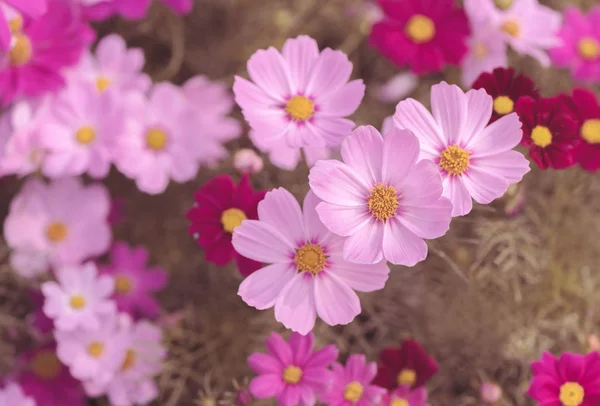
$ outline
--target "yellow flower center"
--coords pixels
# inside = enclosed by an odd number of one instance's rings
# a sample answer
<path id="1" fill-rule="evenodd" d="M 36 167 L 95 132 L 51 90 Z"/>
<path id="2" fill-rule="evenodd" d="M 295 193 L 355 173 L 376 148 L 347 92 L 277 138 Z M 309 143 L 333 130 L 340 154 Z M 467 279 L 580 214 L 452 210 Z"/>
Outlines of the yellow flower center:
<path id="1" fill-rule="evenodd" d="M 136 358 L 136 353 L 133 349 L 128 349 L 123 363 L 121 367 L 121 371 L 124 371 L 130 369 L 134 365 Z"/>
<path id="2" fill-rule="evenodd" d="M 94 130 L 93 128 L 88 126 L 84 126 L 79 129 L 76 133 L 76 140 L 81 144 L 85 145 L 89 144 L 94 141 L 96 135 Z"/>
<path id="3" fill-rule="evenodd" d="M 500 28 L 505 32 L 511 36 L 513 37 L 517 37 L 519 35 L 520 31 L 520 27 L 519 23 L 515 20 L 511 19 L 507 19 L 501 26 Z"/>
<path id="4" fill-rule="evenodd" d="M 70 298 L 70 299 L 69 303 L 71 307 L 72 308 L 78 310 L 79 310 L 85 307 L 86 303 L 86 301 L 84 297 L 80 295 L 75 295 Z"/>
<path id="5" fill-rule="evenodd" d="M 309 272 L 314 275 L 315 275 L 324 269 L 326 262 L 326 257 L 321 246 L 308 243 L 306 243 L 296 251 L 294 261 L 299 271 L 304 272 Z"/>
<path id="6" fill-rule="evenodd" d="M 98 358 L 103 354 L 104 350 L 104 345 L 100 342 L 95 341 L 88 345 L 87 350 L 88 353 L 91 357 Z"/>
<path id="7" fill-rule="evenodd" d="M 398 385 L 403 385 L 412 386 L 416 381 L 416 373 L 414 370 L 410 369 L 402 369 L 400 373 L 398 373 L 397 377 L 397 381 Z"/>
<path id="8" fill-rule="evenodd" d="M 600 54 L 600 45 L 596 39 L 589 37 L 584 37 L 579 41 L 578 46 L 578 50 L 582 58 L 589 60 L 593 60 L 597 59 Z"/>
<path id="9" fill-rule="evenodd" d="M 400 398 L 394 398 L 390 404 L 390 406 L 410 406 L 410 405 L 406 399 Z"/>
<path id="10" fill-rule="evenodd" d="M 470 153 L 462 148 L 456 145 L 449 146 L 441 153 L 440 158 L 439 166 L 449 174 L 453 176 L 459 176 L 463 174 L 468 168 L 470 163 Z"/>
<path id="11" fill-rule="evenodd" d="M 550 131 L 547 127 L 537 125 L 532 132 L 531 137 L 535 145 L 543 148 L 546 147 L 552 143 L 552 135 Z"/>
<path id="12" fill-rule="evenodd" d="M 303 372 L 299 367 L 295 366 L 288 366 L 284 371 L 282 376 L 284 381 L 289 384 L 297 384 L 300 380 L 302 378 Z"/>
<path id="13" fill-rule="evenodd" d="M 167 134 L 162 130 L 157 128 L 153 128 L 148 130 L 146 134 L 146 143 L 149 148 L 155 151 L 159 151 L 164 149 L 167 143 L 168 139 Z"/>
<path id="14" fill-rule="evenodd" d="M 498 96 L 493 103 L 493 107 L 495 112 L 500 115 L 505 115 L 513 112 L 514 108 L 514 102 L 507 96 Z"/>
<path id="15" fill-rule="evenodd" d="M 9 28 L 12 33 L 17 33 L 21 31 L 23 27 L 23 20 L 20 16 L 16 16 L 16 17 L 9 21 Z"/>
<path id="16" fill-rule="evenodd" d="M 39 352 L 33 359 L 30 364 L 31 368 L 36 375 L 45 380 L 49 380 L 58 377 L 61 371 L 61 364 L 54 352 L 48 350 L 44 350 Z"/>
<path id="17" fill-rule="evenodd" d="M 600 119 L 591 119 L 586 121 L 585 121 L 582 127 L 581 131 L 581 135 L 583 139 L 587 142 L 591 144 L 596 144 L 600 143 Z"/>
<path id="18" fill-rule="evenodd" d="M 115 282 L 115 288 L 116 292 L 120 294 L 124 294 L 129 293 L 132 289 L 132 284 L 131 279 L 123 275 L 120 275 L 116 277 Z"/>
<path id="19" fill-rule="evenodd" d="M 559 398 L 561 402 L 564 406 L 579 406 L 583 402 L 584 396 L 584 390 L 582 386 L 578 383 L 574 382 L 565 382 L 560 388 L 560 393 Z"/>
<path id="20" fill-rule="evenodd" d="M 293 97 L 287 102 L 285 110 L 292 118 L 293 120 L 302 121 L 306 120 L 312 117 L 314 113 L 314 103 L 309 99 L 307 97 L 298 95 Z"/>
<path id="21" fill-rule="evenodd" d="M 230 208 L 222 212 L 221 219 L 221 223 L 225 231 L 229 233 L 233 232 L 235 228 L 241 225 L 242 221 L 247 219 L 247 217 L 243 211 L 237 208 Z"/>
<path id="22" fill-rule="evenodd" d="M 56 243 L 63 241 L 67 237 L 68 233 L 68 228 L 64 223 L 60 222 L 53 222 L 46 228 L 46 236 L 51 242 Z"/>
<path id="23" fill-rule="evenodd" d="M 481 60 L 485 58 L 488 54 L 489 52 L 487 47 L 481 42 L 478 42 L 473 45 L 472 50 L 473 55 L 477 58 L 475 59 Z"/>
<path id="24" fill-rule="evenodd" d="M 33 51 L 31 42 L 29 38 L 24 34 L 20 33 L 16 33 L 14 36 L 15 43 L 9 53 L 9 57 L 10 63 L 14 66 L 20 66 L 25 64 L 31 60 L 32 55 Z"/>
<path id="25" fill-rule="evenodd" d="M 411 17 L 408 21 L 405 28 L 406 33 L 416 44 L 426 43 L 432 40 L 436 33 L 436 28 L 434 23 L 432 19 L 423 15 L 417 14 Z"/>
<path id="26" fill-rule="evenodd" d="M 96 80 L 96 87 L 98 91 L 98 92 L 102 93 L 103 92 L 110 87 L 111 83 L 109 79 L 104 76 L 99 76 Z"/>
<path id="27" fill-rule="evenodd" d="M 346 385 L 344 389 L 344 399 L 350 402 L 357 402 L 362 396 L 364 389 L 362 385 L 358 382 L 354 381 Z"/>
<path id="28" fill-rule="evenodd" d="M 497 8 L 504 10 L 505 10 L 509 9 L 512 5 L 513 4 L 513 0 L 494 0 L 494 2 Z"/>
<path id="29" fill-rule="evenodd" d="M 399 197 L 396 190 L 393 186 L 385 186 L 380 183 L 375 186 L 371 191 L 368 197 L 368 208 L 373 217 L 377 218 L 379 220 L 385 221 L 394 216 L 398 207 L 399 203 L 398 201 Z"/>

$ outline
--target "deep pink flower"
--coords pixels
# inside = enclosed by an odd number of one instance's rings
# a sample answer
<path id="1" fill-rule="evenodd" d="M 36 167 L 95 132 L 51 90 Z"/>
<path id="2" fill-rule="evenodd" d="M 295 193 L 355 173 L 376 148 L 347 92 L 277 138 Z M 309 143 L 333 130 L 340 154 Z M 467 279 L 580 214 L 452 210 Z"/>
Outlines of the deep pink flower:
<path id="1" fill-rule="evenodd" d="M 577 120 L 578 128 L 578 132 L 580 139 L 577 147 L 576 156 L 577 161 L 583 169 L 593 172 L 600 170 L 600 105 L 595 94 L 589 90 L 581 88 L 574 89 L 571 97 L 564 95 L 562 99 L 573 113 Z"/>
<path id="2" fill-rule="evenodd" d="M 297 333 L 292 333 L 288 344 L 279 334 L 272 332 L 266 343 L 268 353 L 253 353 L 248 359 L 248 364 L 259 376 L 251 380 L 249 387 L 250 393 L 257 399 L 276 397 L 279 405 L 288 406 L 300 405 L 305 406 L 313 406 L 316 402 L 316 396 L 325 395 L 332 383 L 332 374 L 327 367 L 338 358 L 338 349 L 333 345 L 329 345 L 317 351 L 313 351 L 314 337 L 312 332 L 305 336 Z"/>
<path id="3" fill-rule="evenodd" d="M 423 386 L 412 390 L 407 386 L 399 386 L 394 390 L 387 393 L 382 399 L 378 406 L 428 406 L 427 401 L 428 396 L 427 391 Z"/>
<path id="4" fill-rule="evenodd" d="M 382 54 L 400 67 L 409 65 L 412 71 L 418 74 L 422 74 L 441 71 L 446 64 L 459 65 L 467 51 L 466 40 L 470 30 L 466 16 L 463 10 L 454 6 L 454 0 L 378 0 L 385 14 L 385 18 L 375 24 L 372 28 L 370 41 Z"/>
<path id="5" fill-rule="evenodd" d="M 47 11 L 47 0 L 3 0 L 0 4 L 0 50 L 7 51 L 11 49 L 11 40 L 14 34 L 22 29 L 23 19 L 21 15 L 30 18 L 38 18 Z"/>
<path id="6" fill-rule="evenodd" d="M 246 258 L 235 251 L 231 242 L 233 231 L 246 219 L 257 219 L 257 205 L 264 198 L 266 191 L 254 191 L 250 183 L 249 177 L 245 173 L 236 187 L 231 177 L 224 175 L 217 176 L 200 188 L 195 194 L 195 205 L 187 212 L 186 216 L 190 222 L 189 232 L 198 241 L 198 245 L 206 250 L 206 260 L 214 263 L 219 266 L 223 266 L 235 259 L 238 269 L 244 277 L 262 267 L 261 263 Z"/>

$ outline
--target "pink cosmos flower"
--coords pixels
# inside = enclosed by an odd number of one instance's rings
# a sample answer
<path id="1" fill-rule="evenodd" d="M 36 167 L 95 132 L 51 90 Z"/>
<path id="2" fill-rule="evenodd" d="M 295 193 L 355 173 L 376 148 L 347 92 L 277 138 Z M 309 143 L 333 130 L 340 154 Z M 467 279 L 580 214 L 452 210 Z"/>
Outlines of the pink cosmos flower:
<path id="1" fill-rule="evenodd" d="M 600 6 L 594 6 L 586 16 L 577 7 L 567 7 L 564 11 L 564 23 L 558 35 L 562 41 L 562 45 L 550 50 L 550 56 L 553 62 L 556 66 L 569 68 L 575 79 L 591 81 L 591 82 L 600 83 L 600 32 L 596 29 L 600 23 Z"/>
<path id="2" fill-rule="evenodd" d="M 320 53 L 316 41 L 307 36 L 300 36 L 294 39 L 287 40 L 281 53 L 272 47 L 266 50 L 259 50 L 249 60 L 247 66 L 251 81 L 236 76 L 233 88 L 236 101 L 241 108 L 246 119 L 263 145 L 277 142 L 283 139 L 288 147 L 295 149 L 307 147 L 314 148 L 337 147 L 345 136 L 354 128 L 354 123 L 344 117 L 351 115 L 358 107 L 364 95 L 365 87 L 361 79 L 348 82 L 352 71 L 352 64 L 343 52 L 326 49 Z"/>
<path id="3" fill-rule="evenodd" d="M 266 342 L 268 354 L 254 353 L 248 358 L 248 365 L 259 375 L 250 382 L 249 388 L 251 395 L 258 399 L 276 397 L 279 405 L 288 406 L 300 405 L 311 406 L 316 403 L 316 395 L 321 396 L 325 394 L 331 385 L 333 376 L 327 367 L 338 358 L 338 349 L 333 345 L 329 345 L 313 353 L 314 337 L 312 332 L 305 336 L 297 333 L 292 333 L 288 344 L 279 334 L 272 332 Z"/>
<path id="4" fill-rule="evenodd" d="M 305 196 L 303 211 L 294 197 L 286 189 L 280 188 L 267 193 L 265 199 L 258 204 L 258 220 L 246 220 L 234 230 L 232 242 L 235 249 L 242 255 L 260 262 L 271 264 L 255 272 L 246 278 L 239 287 L 238 293 L 247 304 L 260 310 L 275 307 L 275 319 L 287 327 L 302 334 L 312 331 L 317 315 L 329 325 L 348 324 L 361 310 L 359 298 L 354 291 L 369 292 L 383 288 L 388 277 L 389 269 L 384 261 L 370 265 L 360 265 L 347 262 L 342 255 L 343 239 L 329 232 L 318 218 L 316 207 L 319 201 L 311 191 Z"/>
<path id="5" fill-rule="evenodd" d="M 64 85 L 64 80 L 61 74 L 63 69 L 76 64 L 84 50 L 93 42 L 95 35 L 94 31 L 86 24 L 77 18 L 73 9 L 63 0 L 48 0 L 48 11 L 39 18 L 25 21 L 23 29 L 14 35 L 13 42 L 11 49 L 7 54 L 0 56 L 0 99 L 3 105 L 7 105 L 17 99 L 24 97 L 36 97 L 48 92 L 57 90 Z"/>
<path id="6" fill-rule="evenodd" d="M 428 406 L 427 401 L 428 394 L 426 389 L 422 386 L 411 390 L 409 386 L 401 385 L 394 390 L 389 392 L 383 396 L 378 406 Z"/>
<path id="7" fill-rule="evenodd" d="M 0 4 L 0 50 L 5 51 L 9 51 L 11 47 L 11 42 L 13 34 L 21 30 L 23 23 L 23 19 L 21 15 L 31 18 L 38 18 L 47 11 L 47 4 L 46 0 L 30 0 L 26 1 L 20 0 L 3 0 Z"/>
<path id="8" fill-rule="evenodd" d="M 43 310 L 46 315 L 54 320 L 55 327 L 59 331 L 65 331 L 71 335 L 76 328 L 93 329 L 100 329 L 101 323 L 105 324 L 106 317 L 116 314 L 116 305 L 110 298 L 115 286 L 115 282 L 113 278 L 107 275 L 98 276 L 98 271 L 94 263 L 89 262 L 81 266 L 67 266 L 60 268 L 55 271 L 57 282 L 51 281 L 45 282 L 40 286 L 45 298 Z"/>
<path id="9" fill-rule="evenodd" d="M 322 399 L 328 406 L 368 406 L 378 404 L 386 392 L 386 389 L 370 384 L 376 374 L 377 367 L 375 362 L 366 363 L 366 357 L 363 355 L 354 354 L 349 356 L 344 367 L 338 363 L 333 363 L 333 373 L 334 377 L 332 386 L 328 393 Z"/>
<path id="10" fill-rule="evenodd" d="M 35 400 L 31 397 L 25 395 L 21 387 L 17 384 L 13 383 L 9 383 L 7 386 L 0 390 L 0 405 L 4 405 L 9 406 L 9 405 L 18 406 L 36 406 Z"/>
<path id="11" fill-rule="evenodd" d="M 51 265 L 56 266 L 64 264 L 78 264 L 87 258 L 103 254 L 109 247 L 111 240 L 111 230 L 106 220 L 109 208 L 109 197 L 106 188 L 100 184 L 85 186 L 77 178 L 65 178 L 47 184 L 38 179 L 29 179 L 11 203 L 8 216 L 4 224 L 4 235 L 9 246 L 16 253 L 23 250 L 46 256 Z"/>
<path id="12" fill-rule="evenodd" d="M 246 148 L 242 148 L 237 151 L 234 155 L 233 160 L 234 160 L 233 165 L 240 173 L 257 174 L 263 169 L 264 163 L 262 159 L 254 150 Z"/>
<path id="13" fill-rule="evenodd" d="M 456 86 L 443 82 L 432 87 L 431 100 L 433 116 L 422 104 L 410 98 L 398 104 L 394 118 L 396 127 L 410 130 L 420 139 L 420 159 L 429 159 L 437 164 L 443 179 L 443 196 L 448 197 L 453 205 L 452 216 L 460 216 L 468 214 L 472 208 L 472 199 L 482 204 L 487 204 L 505 193 L 509 185 L 520 181 L 529 170 L 529 162 L 521 153 L 512 150 L 522 139 L 521 123 L 516 113 L 509 113 L 488 126 L 493 108 L 493 99 L 482 89 L 468 91 L 466 94 Z"/>
<path id="14" fill-rule="evenodd" d="M 151 294 L 164 288 L 167 282 L 168 276 L 167 272 L 159 267 L 148 267 L 148 250 L 143 247 L 130 248 L 125 242 L 116 242 L 110 250 L 110 264 L 99 268 L 101 275 L 109 275 L 115 279 L 115 289 L 113 297 L 120 311 L 127 312 L 133 316 L 156 317 L 160 311 L 160 306 L 156 300 Z"/>
<path id="15" fill-rule="evenodd" d="M 319 161 L 309 173 L 309 183 L 312 190 L 322 201 L 316 209 L 323 224 L 333 233 L 346 237 L 343 248 L 343 256 L 346 261 L 366 264 L 379 262 L 384 259 L 393 263 L 411 266 L 425 259 L 428 250 L 424 239 L 438 238 L 445 234 L 449 227 L 452 207 L 450 201 L 442 196 L 442 180 L 434 164 L 428 161 L 416 163 L 419 153 L 419 140 L 409 131 L 402 131 L 394 128 L 386 134 L 384 139 L 376 129 L 370 126 L 361 126 L 343 141 L 341 153 L 344 163 L 335 160 Z"/>
<path id="16" fill-rule="evenodd" d="M 469 50 L 461 65 L 462 83 L 466 88 L 471 86 L 482 72 L 492 72 L 495 68 L 508 66 L 507 48 L 504 39 L 493 30 L 479 26 L 473 26 L 472 29 L 473 34 L 468 41 Z"/>

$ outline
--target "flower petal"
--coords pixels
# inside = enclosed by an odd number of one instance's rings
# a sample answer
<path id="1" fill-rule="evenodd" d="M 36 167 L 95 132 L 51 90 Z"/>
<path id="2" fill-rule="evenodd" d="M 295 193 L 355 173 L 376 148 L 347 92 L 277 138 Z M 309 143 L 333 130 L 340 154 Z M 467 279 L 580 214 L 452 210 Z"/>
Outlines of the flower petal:
<path id="1" fill-rule="evenodd" d="M 249 385 L 249 390 L 253 397 L 260 399 L 265 399 L 270 398 L 277 395 L 285 389 L 285 385 L 280 374 L 264 374 L 256 377 L 252 379 Z"/>
<path id="2" fill-rule="evenodd" d="M 514 150 L 510 150 L 498 154 L 492 155 L 478 159 L 472 163 L 473 167 L 478 168 L 486 172 L 493 173 L 503 177 L 511 184 L 521 181 L 524 175 L 530 171 L 529 161 L 519 152 Z"/>
<path id="3" fill-rule="evenodd" d="M 517 113 L 512 113 L 502 117 L 488 126 L 477 136 L 472 139 L 467 147 L 471 152 L 472 159 L 489 156 L 510 150 L 519 144 L 522 138 L 522 133 L 521 129 L 522 125 Z"/>
<path id="4" fill-rule="evenodd" d="M 396 189 L 400 190 L 418 159 L 420 151 L 419 141 L 410 130 L 401 130 L 394 127 L 385 135 L 383 150 L 382 180 L 385 185 L 393 185 Z"/>
<path id="5" fill-rule="evenodd" d="M 369 223 L 359 229 L 345 241 L 343 252 L 344 259 L 350 262 L 365 264 L 372 264 L 380 262 L 383 258 L 382 246 L 384 230 L 384 226 L 382 222 L 371 219 Z"/>
<path id="6" fill-rule="evenodd" d="M 365 93 L 365 83 L 361 80 L 354 80 L 344 85 L 336 91 L 331 93 L 325 98 L 319 98 L 320 116 L 346 117 L 354 113 L 360 105 Z"/>
<path id="7" fill-rule="evenodd" d="M 434 204 L 426 206 L 410 206 L 400 205 L 400 213 L 397 217 L 403 225 L 416 235 L 422 238 L 431 239 L 441 237 L 448 231 L 451 219 L 452 203 L 446 198 L 441 197 Z"/>
<path id="8" fill-rule="evenodd" d="M 435 155 L 442 151 L 446 146 L 446 142 L 441 129 L 434 119 L 429 111 L 420 103 L 412 98 L 401 102 L 397 105 L 395 113 L 393 117 L 394 123 L 398 128 L 411 130 L 419 140 L 421 150 L 430 155 Z"/>
<path id="9" fill-rule="evenodd" d="M 320 54 L 313 67 L 306 89 L 306 95 L 318 98 L 322 98 L 339 89 L 349 80 L 352 70 L 352 64 L 344 53 L 340 51 L 335 51 L 329 48 L 325 48 Z"/>
<path id="10" fill-rule="evenodd" d="M 334 255 L 329 257 L 330 267 L 329 271 L 355 291 L 364 292 L 372 292 L 383 288 L 388 278 L 390 270 L 386 261 L 382 261 L 376 264 L 369 265 L 352 263 L 345 260 L 340 255 Z"/>
<path id="11" fill-rule="evenodd" d="M 477 202 L 481 204 L 487 204 L 499 197 L 500 197 L 507 191 L 509 184 L 505 178 L 497 174 L 484 170 L 484 169 L 472 167 L 462 176 L 463 183 L 469 192 L 472 198 Z"/>
<path id="12" fill-rule="evenodd" d="M 248 364 L 251 369 L 258 374 L 267 374 L 271 373 L 276 374 L 281 374 L 283 368 L 283 364 L 276 358 L 273 355 L 260 353 L 252 353 L 248 358 Z"/>
<path id="13" fill-rule="evenodd" d="M 436 121 L 439 125 L 446 140 L 449 145 L 456 144 L 460 141 L 460 136 L 462 133 L 463 127 L 467 117 L 467 100 L 465 95 L 461 89 L 455 85 L 450 85 L 445 82 L 432 86 L 431 93 L 432 114 Z"/>
<path id="14" fill-rule="evenodd" d="M 284 288 L 275 304 L 275 316 L 276 320 L 282 323 L 285 327 L 304 335 L 309 333 L 314 326 L 316 318 L 316 313 L 313 282 L 312 277 L 302 273 L 297 273 L 294 277 Z"/>
<path id="15" fill-rule="evenodd" d="M 464 184 L 461 177 L 449 176 L 443 180 L 443 196 L 448 198 L 451 202 L 453 206 L 452 213 L 452 217 L 467 215 L 472 209 L 472 198 Z"/>
<path id="16" fill-rule="evenodd" d="M 294 360 L 294 365 L 303 365 L 307 360 L 311 354 L 314 343 L 314 337 L 312 333 L 306 335 L 302 335 L 298 333 L 292 333 L 289 339 L 289 344 L 291 348 L 293 354 Z"/>
<path id="17" fill-rule="evenodd" d="M 284 103 L 286 97 L 291 96 L 292 92 L 290 84 L 290 79 L 285 60 L 275 48 L 271 47 L 266 50 L 259 50 L 250 57 L 247 64 L 248 73 L 253 82 L 264 92 L 279 102 Z"/>
<path id="18" fill-rule="evenodd" d="M 290 75 L 293 93 L 305 93 L 310 73 L 312 68 L 319 56 L 319 50 L 317 42 L 309 36 L 301 35 L 294 39 L 288 39 L 285 43 L 282 50 L 282 54 L 287 64 Z"/>
<path id="19" fill-rule="evenodd" d="M 369 212 L 366 203 L 363 207 L 349 206 L 342 206 L 325 202 L 321 202 L 316 209 L 320 219 L 327 229 L 340 236 L 349 236 L 354 234 L 364 227 L 371 221 L 372 217 Z"/>
<path id="20" fill-rule="evenodd" d="M 464 123 L 458 144 L 467 146 L 472 139 L 478 136 L 488 124 L 492 114 L 493 106 L 493 100 L 491 96 L 487 94 L 486 89 L 481 89 L 477 90 L 471 90 L 466 93 L 467 103 L 467 118 Z"/>
<path id="21" fill-rule="evenodd" d="M 320 219 L 316 209 L 317 205 L 322 201 L 310 190 L 305 197 L 303 204 L 304 227 L 306 233 L 307 241 L 320 241 L 330 233 L 330 232 Z"/>
<path id="22" fill-rule="evenodd" d="M 317 161 L 314 167 L 310 170 L 309 177 L 309 184 L 311 189 L 320 199 L 330 203 L 348 206 L 364 206 L 366 202 L 366 198 L 370 193 L 368 187 L 352 168 L 345 164 L 335 160 Z"/>
<path id="23" fill-rule="evenodd" d="M 417 263 L 423 261 L 427 255 L 427 246 L 423 239 L 416 235 L 402 224 L 397 217 L 393 217 L 385 223 L 385 229 L 383 237 L 383 250 L 386 260 L 397 265 L 413 266 Z"/>
<path id="24" fill-rule="evenodd" d="M 315 277 L 315 302 L 317 313 L 321 319 L 331 326 L 350 323 L 361 311 L 360 300 L 354 291 L 348 286 L 334 275 L 330 274 L 326 271 L 319 274 Z"/>
<path id="25" fill-rule="evenodd" d="M 244 220 L 240 226 L 235 228 L 232 238 L 232 243 L 236 251 L 240 254 L 250 259 L 265 263 L 286 263 L 293 255 L 295 251 L 295 247 L 289 239 L 269 225 L 263 222 L 255 220 Z"/>
<path id="26" fill-rule="evenodd" d="M 304 230 L 304 225 L 302 211 L 297 200 L 290 192 L 283 188 L 278 188 L 266 193 L 265 197 L 258 205 L 258 216 L 261 222 L 266 223 L 286 237 L 287 241 L 293 246 L 303 243 L 306 238 Z"/>
<path id="27" fill-rule="evenodd" d="M 422 160 L 415 165 L 409 173 L 405 182 L 400 191 L 402 197 L 400 200 L 400 205 L 419 206 L 426 206 L 432 204 L 437 201 L 442 194 L 443 190 L 442 185 L 442 178 L 437 167 L 432 161 L 426 160 Z"/>
<path id="28" fill-rule="evenodd" d="M 370 187 L 377 183 L 382 181 L 382 166 L 384 141 L 380 133 L 373 126 L 361 126 L 356 129 L 342 142 L 341 153 L 343 161 L 354 170 L 357 175 L 361 177 L 367 186 Z"/>
<path id="29" fill-rule="evenodd" d="M 297 272 L 294 266 L 290 263 L 283 264 L 273 264 L 265 267 L 251 274 L 243 280 L 239 287 L 238 294 L 248 305 L 261 310 L 273 307 L 277 299 L 289 281 L 295 276 Z"/>
<path id="30" fill-rule="evenodd" d="M 269 337 L 265 342 L 267 349 L 268 353 L 272 355 L 282 362 L 283 365 L 289 365 L 293 363 L 293 356 L 292 351 L 290 346 L 278 333 L 272 332 Z"/>

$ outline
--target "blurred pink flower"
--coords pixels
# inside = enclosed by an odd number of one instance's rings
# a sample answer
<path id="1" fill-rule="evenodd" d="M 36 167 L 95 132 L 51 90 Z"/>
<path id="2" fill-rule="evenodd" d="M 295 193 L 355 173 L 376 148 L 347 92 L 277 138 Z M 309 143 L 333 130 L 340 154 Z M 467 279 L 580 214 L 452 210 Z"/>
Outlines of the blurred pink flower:
<path id="1" fill-rule="evenodd" d="M 36 406 L 35 400 L 31 397 L 25 395 L 20 385 L 13 383 L 9 383 L 2 389 L 0 389 L 0 405 L 9 406 Z"/>
<path id="2" fill-rule="evenodd" d="M 495 383 L 487 382 L 483 382 L 480 388 L 480 397 L 483 402 L 487 404 L 493 404 L 498 402 L 502 397 L 502 388 Z"/>
<path id="3" fill-rule="evenodd" d="M 374 97 L 378 100 L 384 102 L 396 103 L 403 99 L 415 90 L 419 83 L 419 78 L 413 72 L 402 72 L 393 76 L 382 85 L 375 87 L 374 92 Z"/>
<path id="4" fill-rule="evenodd" d="M 378 406 L 428 406 L 427 401 L 428 394 L 426 389 L 422 386 L 411 390 L 410 386 L 400 385 L 395 390 L 390 390 L 387 394 L 383 396 Z"/>
<path id="5" fill-rule="evenodd" d="M 22 15 L 28 18 L 38 18 L 47 11 L 47 0 L 3 0 L 0 4 L 0 51 L 8 51 L 11 47 L 11 41 L 15 32 L 19 31 L 23 24 L 23 19 Z"/>
<path id="6" fill-rule="evenodd" d="M 234 160 L 233 164 L 236 169 L 241 173 L 255 174 L 260 172 L 263 168 L 264 163 L 262 159 L 254 150 L 246 148 L 242 148 L 235 152 L 233 160 Z"/>
<path id="7" fill-rule="evenodd" d="M 461 80 L 463 85 L 469 89 L 482 72 L 492 72 L 495 68 L 508 66 L 508 60 L 506 43 L 504 39 L 493 30 L 476 26 L 472 27 L 472 35 L 468 41 L 468 51 L 461 64 Z"/>
<path id="8" fill-rule="evenodd" d="M 133 20 L 139 20 L 145 17 L 151 4 L 151 0 L 75 0 L 76 3 L 80 3 L 83 8 L 84 16 L 90 20 L 101 21 L 115 15 L 118 15 L 126 19 Z M 193 0 L 159 0 L 170 8 L 176 13 L 182 15 L 190 12 L 193 7 Z"/>

